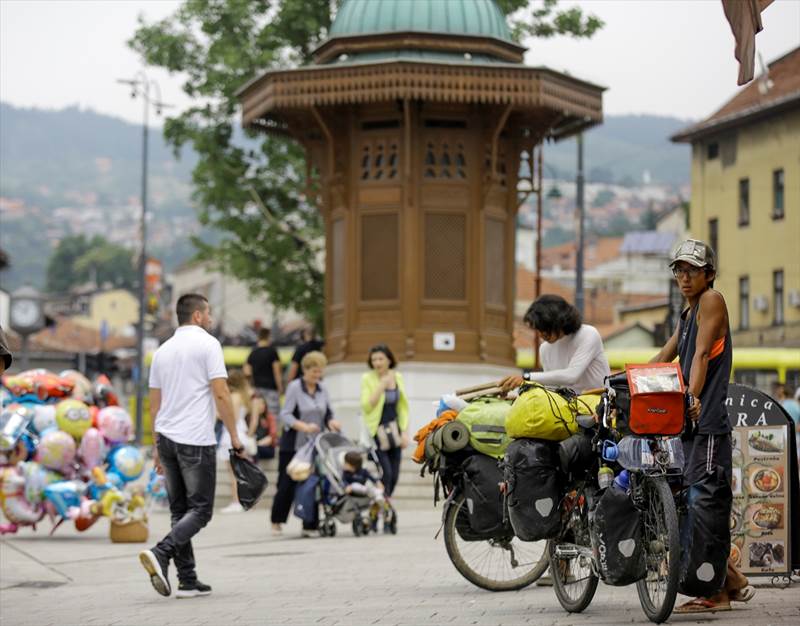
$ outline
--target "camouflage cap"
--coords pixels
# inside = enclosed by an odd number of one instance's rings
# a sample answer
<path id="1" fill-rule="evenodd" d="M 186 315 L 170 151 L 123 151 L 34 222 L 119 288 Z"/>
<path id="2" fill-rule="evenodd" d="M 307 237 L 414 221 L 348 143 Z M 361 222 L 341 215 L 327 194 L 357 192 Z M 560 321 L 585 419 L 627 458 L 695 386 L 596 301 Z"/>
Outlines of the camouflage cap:
<path id="1" fill-rule="evenodd" d="M 712 248 L 707 244 L 701 241 L 693 239 L 689 239 L 680 243 L 675 247 L 671 256 L 670 267 L 681 260 L 697 267 L 709 267 L 716 270 L 715 258 L 715 254 Z"/>

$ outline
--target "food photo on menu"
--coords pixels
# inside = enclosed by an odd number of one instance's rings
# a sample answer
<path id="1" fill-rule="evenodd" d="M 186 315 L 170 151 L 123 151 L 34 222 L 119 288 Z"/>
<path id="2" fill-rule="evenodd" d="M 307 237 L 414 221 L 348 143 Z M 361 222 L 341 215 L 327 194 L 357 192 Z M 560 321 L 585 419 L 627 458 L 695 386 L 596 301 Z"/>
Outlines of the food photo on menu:
<path id="1" fill-rule="evenodd" d="M 761 456 L 775 454 L 781 454 L 784 450 L 784 439 L 785 429 L 779 428 L 768 428 L 770 429 L 751 430 L 748 435 L 748 445 L 751 456 Z"/>
<path id="2" fill-rule="evenodd" d="M 785 563 L 785 550 L 783 541 L 761 541 L 749 544 L 749 563 L 750 567 L 770 568 L 783 566 Z"/>
<path id="3" fill-rule="evenodd" d="M 779 494 L 783 493 L 783 475 L 784 469 L 781 465 L 772 467 L 753 464 L 748 470 L 750 492 L 752 496 Z"/>
<path id="4" fill-rule="evenodd" d="M 746 517 L 751 523 L 751 528 L 755 530 L 769 531 L 784 528 L 784 503 L 761 503 L 752 505 L 747 508 Z"/>

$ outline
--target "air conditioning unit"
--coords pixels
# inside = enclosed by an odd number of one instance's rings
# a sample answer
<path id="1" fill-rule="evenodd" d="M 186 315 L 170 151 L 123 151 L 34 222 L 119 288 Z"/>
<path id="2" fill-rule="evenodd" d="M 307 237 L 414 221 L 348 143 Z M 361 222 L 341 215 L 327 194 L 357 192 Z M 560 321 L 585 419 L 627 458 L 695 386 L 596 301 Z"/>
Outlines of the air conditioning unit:
<path id="1" fill-rule="evenodd" d="M 766 296 L 758 296 L 754 298 L 753 306 L 755 310 L 761 312 L 765 312 L 768 310 L 769 306 L 768 300 Z"/>
<path id="2" fill-rule="evenodd" d="M 800 291 L 794 290 L 789 292 L 788 297 L 788 301 L 789 305 L 796 308 L 800 308 Z"/>

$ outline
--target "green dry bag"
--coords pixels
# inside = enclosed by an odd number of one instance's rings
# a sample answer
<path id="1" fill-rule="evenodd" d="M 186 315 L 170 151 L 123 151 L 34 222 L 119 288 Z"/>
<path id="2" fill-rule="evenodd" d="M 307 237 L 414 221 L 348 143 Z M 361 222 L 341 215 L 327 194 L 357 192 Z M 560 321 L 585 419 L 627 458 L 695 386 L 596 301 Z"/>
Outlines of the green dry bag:
<path id="1" fill-rule="evenodd" d="M 473 401 L 459 413 L 457 420 L 467 426 L 469 430 L 469 442 L 472 447 L 479 452 L 497 458 L 502 458 L 510 441 L 506 433 L 505 424 L 506 418 L 511 408 L 511 402 L 497 398 L 480 398 Z"/>

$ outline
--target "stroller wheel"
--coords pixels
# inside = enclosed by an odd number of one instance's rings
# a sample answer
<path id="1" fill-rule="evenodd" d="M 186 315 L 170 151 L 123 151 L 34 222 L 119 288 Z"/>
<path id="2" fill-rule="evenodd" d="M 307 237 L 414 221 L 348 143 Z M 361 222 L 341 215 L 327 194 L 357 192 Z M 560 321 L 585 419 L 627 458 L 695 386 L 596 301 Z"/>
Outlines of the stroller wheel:
<path id="1" fill-rule="evenodd" d="M 359 536 L 361 535 L 361 522 L 359 518 L 355 518 L 352 523 L 352 527 L 354 535 L 358 537 Z"/>
<path id="2" fill-rule="evenodd" d="M 331 537 L 335 536 L 337 531 L 336 522 L 332 519 L 325 524 L 327 532 L 327 536 Z"/>
<path id="3" fill-rule="evenodd" d="M 384 531 L 396 535 L 397 533 L 397 512 L 393 509 L 389 509 L 386 513 L 384 520 Z"/>
<path id="4" fill-rule="evenodd" d="M 319 528 L 319 532 L 321 537 L 327 537 L 328 535 L 327 525 L 324 521 L 320 526 Z"/>

